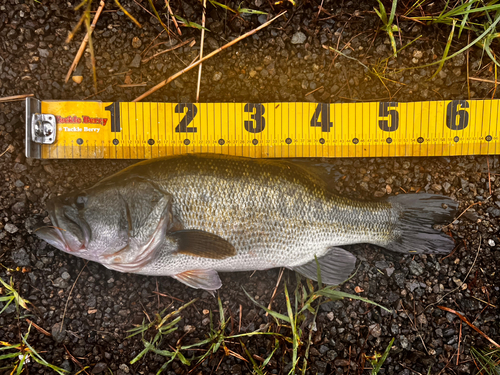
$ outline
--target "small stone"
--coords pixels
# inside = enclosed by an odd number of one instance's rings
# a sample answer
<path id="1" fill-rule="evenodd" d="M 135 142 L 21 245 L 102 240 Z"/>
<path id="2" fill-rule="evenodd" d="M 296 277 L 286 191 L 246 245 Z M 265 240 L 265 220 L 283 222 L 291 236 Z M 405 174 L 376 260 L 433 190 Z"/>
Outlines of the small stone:
<path id="1" fill-rule="evenodd" d="M 11 257 L 14 263 L 19 266 L 28 266 L 30 265 L 30 261 L 29 256 L 27 252 L 24 248 L 20 248 L 20 249 L 12 251 Z"/>
<path id="2" fill-rule="evenodd" d="M 392 189 L 390 185 L 386 185 L 386 190 L 387 194 L 391 194 L 392 193 Z"/>
<path id="3" fill-rule="evenodd" d="M 138 49 L 136 48 L 140 48 L 142 44 L 142 42 L 138 37 L 134 37 L 132 40 L 132 47 Z"/>
<path id="4" fill-rule="evenodd" d="M 500 209 L 495 207 L 488 207 L 485 211 L 494 217 L 500 217 Z"/>
<path id="5" fill-rule="evenodd" d="M 43 167 L 46 172 L 52 175 L 54 175 L 56 173 L 52 165 L 50 164 L 45 164 Z"/>
<path id="6" fill-rule="evenodd" d="M 327 315 L 326 315 L 329 320 L 329 321 L 333 321 L 334 317 L 334 313 L 332 312 L 328 312 Z"/>
<path id="7" fill-rule="evenodd" d="M 107 364 L 103 362 L 98 362 L 94 367 L 91 372 L 94 374 L 97 374 L 102 372 L 107 369 Z"/>
<path id="8" fill-rule="evenodd" d="M 423 56 L 423 52 L 419 50 L 415 50 L 413 53 L 413 57 L 417 59 L 421 59 Z"/>
<path id="9" fill-rule="evenodd" d="M 41 48 L 38 49 L 39 55 L 40 57 L 47 58 L 49 57 L 49 50 L 47 49 L 39 49 Z"/>
<path id="10" fill-rule="evenodd" d="M 488 243 L 490 247 L 494 247 L 495 245 L 495 244 L 494 240 L 490 239 L 489 238 Z"/>
<path id="11" fill-rule="evenodd" d="M 258 20 L 260 24 L 265 24 L 263 23 L 267 22 L 267 14 L 261 14 L 263 15 L 259 15 Z"/>
<path id="12" fill-rule="evenodd" d="M 403 349 L 407 349 L 409 346 L 409 342 L 407 338 L 406 337 L 406 336 L 401 335 L 400 338 L 400 344 Z"/>
<path id="13" fill-rule="evenodd" d="M 413 259 L 410 263 L 409 267 L 410 271 L 413 275 L 418 276 L 422 275 L 424 270 L 422 266 L 414 260 Z"/>
<path id="14" fill-rule="evenodd" d="M 25 211 L 26 207 L 26 206 L 25 202 L 17 202 L 11 207 L 12 211 L 13 211 L 17 214 L 21 214 Z"/>
<path id="15" fill-rule="evenodd" d="M 205 40 L 205 41 L 211 50 L 215 50 L 219 48 L 219 44 L 216 39 L 215 39 L 212 37 L 207 37 Z"/>
<path id="16" fill-rule="evenodd" d="M 66 330 L 63 324 L 62 326 L 60 322 L 54 324 L 51 331 L 52 337 L 57 343 L 61 343 L 64 339 L 66 335 Z"/>
<path id="17" fill-rule="evenodd" d="M 441 186 L 443 185 L 437 184 L 432 184 L 431 187 L 432 190 L 435 191 L 441 191 L 443 187 Z"/>
<path id="18" fill-rule="evenodd" d="M 215 72 L 212 78 L 212 80 L 216 82 L 220 80 L 222 77 L 222 73 L 220 72 Z"/>
<path id="19" fill-rule="evenodd" d="M 444 182 L 442 185 L 445 191 L 446 192 L 448 193 L 451 186 L 451 184 L 447 182 Z"/>
<path id="20" fill-rule="evenodd" d="M 140 54 L 136 54 L 129 66 L 129 67 L 134 68 L 139 68 L 141 64 L 141 56 Z"/>
<path id="21" fill-rule="evenodd" d="M 334 365 L 340 367 L 345 367 L 349 366 L 350 362 L 349 360 L 345 359 L 337 359 L 334 361 Z"/>
<path id="22" fill-rule="evenodd" d="M 53 281 L 53 285 L 56 287 L 64 289 L 68 287 L 68 283 L 63 279 L 61 278 L 63 277 L 58 277 Z"/>
<path id="23" fill-rule="evenodd" d="M 17 232 L 19 230 L 17 226 L 11 223 L 6 223 L 4 227 L 5 231 L 12 234 Z"/>
<path id="24" fill-rule="evenodd" d="M 390 277 L 393 273 L 395 270 L 395 268 L 393 267 L 389 267 L 385 269 L 386 271 L 387 276 Z"/>
<path id="25" fill-rule="evenodd" d="M 125 364 L 120 364 L 119 367 L 119 369 L 128 374 L 130 371 L 129 367 Z"/>
<path id="26" fill-rule="evenodd" d="M 252 78 L 254 78 L 257 74 L 258 73 L 254 70 L 252 70 L 249 72 L 249 76 Z"/>
<path id="27" fill-rule="evenodd" d="M 421 314 L 417 316 L 417 322 L 422 325 L 426 326 L 428 323 L 427 319 L 426 318 L 425 314 Z"/>
<path id="28" fill-rule="evenodd" d="M 292 37 L 291 42 L 293 44 L 302 44 L 305 42 L 307 38 L 305 34 L 299 31 L 300 32 L 296 32 Z"/>
<path id="29" fill-rule="evenodd" d="M 71 276 L 70 275 L 69 273 L 65 271 L 66 272 L 63 272 L 61 276 L 63 280 L 69 280 Z"/>
<path id="30" fill-rule="evenodd" d="M 381 336 L 382 332 L 380 324 L 373 324 L 369 326 L 369 332 L 373 337 L 377 338 Z"/>

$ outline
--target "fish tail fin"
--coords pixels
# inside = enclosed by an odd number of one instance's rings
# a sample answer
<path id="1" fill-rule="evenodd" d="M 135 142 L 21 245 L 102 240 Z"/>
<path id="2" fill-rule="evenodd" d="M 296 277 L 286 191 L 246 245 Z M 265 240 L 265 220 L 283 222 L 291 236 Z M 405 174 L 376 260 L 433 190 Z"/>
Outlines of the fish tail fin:
<path id="1" fill-rule="evenodd" d="M 435 194 L 400 194 L 400 195 L 389 197 L 388 201 L 399 214 L 394 230 L 394 240 L 388 244 L 382 246 L 392 251 L 403 253 L 428 253 L 443 254 L 448 253 L 455 247 L 454 240 L 439 229 L 434 229 L 434 225 L 439 224 L 448 224 L 453 221 L 456 212 L 458 207 L 458 203 L 449 197 Z"/>

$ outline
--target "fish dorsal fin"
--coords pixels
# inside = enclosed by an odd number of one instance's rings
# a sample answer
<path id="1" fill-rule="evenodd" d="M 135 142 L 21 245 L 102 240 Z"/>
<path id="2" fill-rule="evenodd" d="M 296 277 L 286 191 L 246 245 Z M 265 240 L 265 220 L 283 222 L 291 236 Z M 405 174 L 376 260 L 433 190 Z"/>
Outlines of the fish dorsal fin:
<path id="1" fill-rule="evenodd" d="M 224 259 L 236 255 L 236 250 L 233 245 L 221 237 L 211 233 L 199 230 L 190 229 L 188 230 L 182 230 L 168 234 L 169 237 L 172 237 L 177 240 L 177 249 L 176 253 L 192 256 L 215 259 Z"/>
<path id="2" fill-rule="evenodd" d="M 356 257 L 349 252 L 341 248 L 332 247 L 326 255 L 318 258 L 318 262 L 320 266 L 321 276 L 322 282 L 329 285 L 337 285 L 345 281 L 349 277 L 353 270 L 356 262 Z M 289 267 L 292 269 L 306 277 L 311 279 L 317 281 L 317 264 L 315 259 L 314 259 L 300 266 Z"/>
<path id="3" fill-rule="evenodd" d="M 213 291 L 219 289 L 222 285 L 222 283 L 217 272 L 214 270 L 209 269 L 207 270 L 194 270 L 186 271 L 176 275 L 171 276 L 174 278 L 190 287 L 198 289 L 203 289 L 209 291 Z"/>

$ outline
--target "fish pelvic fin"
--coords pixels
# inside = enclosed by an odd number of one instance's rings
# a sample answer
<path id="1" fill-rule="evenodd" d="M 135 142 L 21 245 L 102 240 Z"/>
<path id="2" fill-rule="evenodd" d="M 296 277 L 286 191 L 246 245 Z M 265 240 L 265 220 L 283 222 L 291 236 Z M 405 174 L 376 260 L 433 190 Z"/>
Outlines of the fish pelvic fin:
<path id="1" fill-rule="evenodd" d="M 172 276 L 172 277 L 190 287 L 197 289 L 203 289 L 209 291 L 213 296 L 213 291 L 218 289 L 223 285 L 216 270 L 209 269 L 203 270 L 197 269 L 199 270 L 191 270 L 180 273 Z"/>
<path id="2" fill-rule="evenodd" d="M 431 194 L 400 194 L 400 195 L 389 197 L 388 201 L 397 212 L 398 216 L 393 232 L 393 240 L 386 244 L 379 245 L 392 251 L 409 254 L 419 254 L 423 253 L 436 254 L 445 254 L 450 252 L 454 248 L 455 244 L 453 238 L 447 235 L 440 230 L 434 229 L 433 225 L 440 224 L 448 224 L 454 220 L 454 216 L 458 207 L 458 203 L 452 199 L 443 195 Z"/>
<path id="3" fill-rule="evenodd" d="M 237 255 L 236 254 L 236 249 L 231 243 L 221 237 L 211 233 L 199 230 L 190 230 L 182 230 L 168 234 L 168 236 L 177 240 L 177 253 L 198 257 L 214 259 L 223 259 Z"/>
<path id="4" fill-rule="evenodd" d="M 319 263 L 321 274 L 322 283 L 329 285 L 338 285 L 345 281 L 350 275 L 355 267 L 356 257 L 349 252 L 341 248 L 333 247 L 329 249 L 327 254 L 318 258 L 318 262 L 314 259 L 302 265 L 291 267 L 290 268 L 304 276 L 317 282 L 318 268 L 318 263 Z"/>

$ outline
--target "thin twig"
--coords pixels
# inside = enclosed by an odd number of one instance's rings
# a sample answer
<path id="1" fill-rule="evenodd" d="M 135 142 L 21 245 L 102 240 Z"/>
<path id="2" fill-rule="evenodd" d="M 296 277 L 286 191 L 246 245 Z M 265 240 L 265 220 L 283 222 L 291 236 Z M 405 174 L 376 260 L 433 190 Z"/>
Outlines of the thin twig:
<path id="1" fill-rule="evenodd" d="M 67 309 L 68 304 L 71 296 L 71 294 L 80 276 L 87 265 L 88 263 L 88 261 L 86 261 L 84 265 L 78 275 L 69 292 L 67 301 L 66 302 L 62 318 L 59 332 L 61 332 L 63 327 L 65 316 Z"/>
<path id="2" fill-rule="evenodd" d="M 488 175 L 488 179 L 489 193 L 490 197 L 492 195 L 491 184 L 491 175 L 490 170 L 489 157 L 487 154 L 487 159 Z"/>
<path id="3" fill-rule="evenodd" d="M 278 278 L 277 282 L 272 295 L 268 306 L 268 310 L 270 310 L 276 294 L 278 288 L 282 277 L 284 272 L 284 268 L 281 268 Z M 269 315 L 267 311 L 266 313 L 266 317 Z"/>
<path id="4" fill-rule="evenodd" d="M 168 0 L 165 0 L 165 2 L 174 24 L 177 30 L 178 34 L 182 36 L 182 33 L 178 25 L 177 21 L 173 12 L 170 7 L 169 2 Z"/>
<path id="5" fill-rule="evenodd" d="M 195 39 L 193 38 L 190 39 L 185 41 L 172 47 L 157 53 L 150 57 L 141 60 L 142 63 L 146 63 L 148 62 L 154 58 L 162 54 L 172 51 L 181 47 L 193 41 Z M 158 45 L 162 43 L 157 44 Z M 151 47 L 152 48 L 156 46 Z"/>
<path id="6" fill-rule="evenodd" d="M 242 332 L 241 331 L 242 317 L 242 306 L 240 303 L 239 308 L 239 322 L 238 333 Z"/>
<path id="7" fill-rule="evenodd" d="M 133 102 L 139 101 L 150 95 L 174 80 L 186 72 L 192 69 L 201 63 L 207 60 L 223 50 L 252 35 L 263 28 L 267 27 L 272 22 L 286 13 L 286 11 L 279 13 L 276 17 L 256 28 L 245 34 L 237 38 L 207 55 L 203 58 L 194 63 L 163 81 L 158 84 L 149 90 L 145 93 L 133 100 Z"/>
<path id="8" fill-rule="evenodd" d="M 99 7 L 93 19 L 93 21 L 85 37 L 82 42 L 75 58 L 69 69 L 65 79 L 65 83 L 67 83 L 72 74 L 79 62 L 84 52 L 90 37 L 95 28 L 96 24 L 105 5 L 105 2 L 101 0 Z"/>
<path id="9" fill-rule="evenodd" d="M 459 363 L 460 351 L 460 347 L 462 335 L 462 322 L 460 322 L 460 326 L 459 337 L 457 353 L 457 359 L 456 364 L 458 367 Z"/>
<path id="10" fill-rule="evenodd" d="M 144 82 L 145 83 L 129 84 L 121 84 L 117 85 L 118 87 L 125 88 L 142 87 L 144 87 L 148 84 Z"/>
<path id="11" fill-rule="evenodd" d="M 23 100 L 28 97 L 32 97 L 35 95 L 33 94 L 25 94 L 23 95 L 19 95 L 11 96 L 0 98 L 0 102 L 2 103 L 6 102 L 19 101 Z"/>
<path id="12" fill-rule="evenodd" d="M 39 326 L 29 319 L 26 318 L 27 323 L 31 325 L 40 332 L 45 335 L 49 337 L 53 336 L 48 332 L 46 330 Z"/>
<path id="13" fill-rule="evenodd" d="M 171 298 L 173 300 L 174 300 L 184 303 L 184 300 L 182 300 L 178 298 L 174 297 L 164 293 L 153 291 L 153 293 L 158 295 L 161 296 Z"/>
<path id="14" fill-rule="evenodd" d="M 500 348 L 500 345 L 498 344 L 478 328 L 476 326 L 469 322 L 467 318 L 462 315 L 458 312 L 450 308 L 442 306 L 437 306 L 439 309 L 450 312 L 458 316 L 462 321 L 468 325 L 495 346 L 499 348 Z"/>
<path id="15" fill-rule="evenodd" d="M 323 88 L 325 87 L 323 86 L 321 86 L 305 94 L 305 98 L 306 97 Z"/>
<path id="16" fill-rule="evenodd" d="M 461 284 L 449 292 L 444 295 L 437 301 L 428 305 L 427 306 L 424 310 L 424 311 L 431 306 L 435 305 L 441 302 L 447 296 L 462 287 L 462 286 L 465 282 L 470 274 L 477 260 L 478 256 L 480 252 L 482 240 L 482 236 L 480 234 L 480 237 L 478 249 L 474 261 L 464 279 L 463 279 Z"/>
<path id="17" fill-rule="evenodd" d="M 203 0 L 202 17 L 202 24 L 201 37 L 200 53 L 199 55 L 201 60 L 203 58 L 204 40 L 205 32 L 206 4 L 206 0 Z M 197 85 L 196 98 L 196 102 L 199 102 L 200 86 L 201 82 L 202 64 L 200 62 L 199 67 Z"/>
<path id="18" fill-rule="evenodd" d="M 500 82 L 497 81 L 484 79 L 472 77 L 467 78 L 470 80 L 471 80 L 483 82 L 487 83 L 491 83 L 496 85 Z"/>
<path id="19" fill-rule="evenodd" d="M 15 149 L 13 145 L 9 145 L 0 155 L 1 158 L 5 153 L 10 152 L 8 153 L 13 153 L 13 152 Z"/>
<path id="20" fill-rule="evenodd" d="M 485 199 L 486 200 L 480 201 L 473 203 L 467 207 L 464 211 L 449 224 L 443 227 L 443 229 L 448 227 L 449 226 L 455 221 L 457 220 L 463 215 L 467 212 L 467 210 L 476 205 L 481 205 L 481 204 L 486 202 L 490 197 L 491 199 L 491 194 L 490 196 Z"/>

